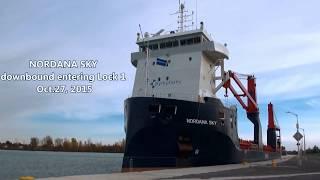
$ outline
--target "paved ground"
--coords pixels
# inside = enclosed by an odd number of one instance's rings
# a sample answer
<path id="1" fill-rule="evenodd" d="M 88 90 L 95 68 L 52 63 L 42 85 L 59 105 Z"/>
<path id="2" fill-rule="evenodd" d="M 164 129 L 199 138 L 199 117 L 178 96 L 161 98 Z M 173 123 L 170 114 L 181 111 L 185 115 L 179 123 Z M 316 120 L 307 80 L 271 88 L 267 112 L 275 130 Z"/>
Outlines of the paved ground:
<path id="1" fill-rule="evenodd" d="M 302 167 L 298 166 L 296 157 L 293 158 L 285 162 L 277 164 L 277 167 L 273 167 L 270 165 L 251 165 L 250 167 L 246 168 L 231 170 L 216 172 L 212 172 L 182 176 L 170 178 L 171 179 L 301 179 L 305 180 L 312 179 L 320 179 L 320 155 L 308 155 L 306 160 L 302 160 Z"/>
<path id="2" fill-rule="evenodd" d="M 98 175 L 76 176 L 65 177 L 55 178 L 48 178 L 45 180 L 88 180 L 86 179 L 95 180 L 114 180 L 112 179 L 121 180 L 133 180 L 137 179 L 142 180 L 157 179 L 155 180 L 178 179 L 188 179 L 186 180 L 195 179 L 285 179 L 283 180 L 290 179 L 301 179 L 305 180 L 312 179 L 320 179 L 320 155 L 314 155 L 312 156 L 308 156 L 306 160 L 304 160 L 301 167 L 298 167 L 296 158 L 292 156 L 287 156 L 281 159 L 277 160 L 277 167 L 272 167 L 271 161 L 258 162 L 254 163 L 246 164 L 239 164 L 216 166 L 202 167 L 178 169 L 173 169 L 153 171 L 140 172 L 126 173 L 106 174 Z"/>

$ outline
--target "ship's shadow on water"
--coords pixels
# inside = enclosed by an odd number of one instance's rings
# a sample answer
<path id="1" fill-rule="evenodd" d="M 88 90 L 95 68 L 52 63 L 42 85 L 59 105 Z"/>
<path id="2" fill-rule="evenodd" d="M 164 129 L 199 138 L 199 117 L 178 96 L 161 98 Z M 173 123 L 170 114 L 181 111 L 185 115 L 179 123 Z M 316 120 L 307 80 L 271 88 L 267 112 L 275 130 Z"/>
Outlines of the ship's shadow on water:
<path id="1" fill-rule="evenodd" d="M 80 153 L 58 152 L 46 152 L 24 151 L 10 151 L 0 150 L 0 180 L 10 180 L 17 179 L 21 176 L 33 176 L 37 178 L 51 177 L 68 176 L 76 175 L 99 174 L 103 174 L 117 172 L 121 172 L 121 166 L 122 162 L 123 154 L 113 153 Z"/>

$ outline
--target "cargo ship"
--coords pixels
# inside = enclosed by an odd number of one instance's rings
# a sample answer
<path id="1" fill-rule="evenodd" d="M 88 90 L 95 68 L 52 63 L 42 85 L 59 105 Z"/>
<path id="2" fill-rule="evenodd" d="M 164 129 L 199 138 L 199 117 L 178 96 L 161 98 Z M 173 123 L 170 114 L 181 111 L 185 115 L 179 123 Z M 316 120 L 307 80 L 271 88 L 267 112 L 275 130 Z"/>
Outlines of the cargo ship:
<path id="1" fill-rule="evenodd" d="M 131 63 L 136 68 L 136 72 L 132 96 L 124 101 L 124 107 L 126 142 L 122 167 L 122 171 L 131 171 L 175 167 L 187 167 L 216 165 L 267 160 L 281 157 L 281 147 L 280 128 L 276 123 L 272 104 L 268 104 L 268 115 L 267 146 L 262 143 L 262 132 L 256 93 L 256 79 L 254 75 L 240 74 L 230 70 L 226 71 L 224 63 L 229 59 L 229 52 L 226 44 L 222 44 L 214 40 L 205 29 L 204 22 L 200 22 L 199 27 L 191 28 L 186 25 L 188 15 L 184 4 L 179 2 L 178 18 L 179 25 L 177 30 L 167 32 L 163 29 L 153 34 L 140 31 L 137 36 L 138 51 L 131 54 Z M 248 118 L 254 125 L 253 140 L 243 140 L 238 137 L 237 105 L 227 106 L 218 98 L 217 93 L 220 89 L 224 89 L 227 97 L 230 91 L 245 110 Z M 247 82 L 246 86 L 241 82 L 244 76 Z"/>

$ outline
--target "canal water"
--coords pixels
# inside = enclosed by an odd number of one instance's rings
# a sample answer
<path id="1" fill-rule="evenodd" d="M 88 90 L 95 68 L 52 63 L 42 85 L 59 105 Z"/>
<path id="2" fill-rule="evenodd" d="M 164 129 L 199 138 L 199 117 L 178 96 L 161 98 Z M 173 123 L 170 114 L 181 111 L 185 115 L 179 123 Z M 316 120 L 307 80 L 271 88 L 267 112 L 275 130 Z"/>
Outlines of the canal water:
<path id="1" fill-rule="evenodd" d="M 123 154 L 113 153 L 88 153 L 54 152 L 46 152 L 24 151 L 12 151 L 0 150 L 0 180 L 10 180 L 17 179 L 21 176 L 33 176 L 37 178 L 51 177 L 68 176 L 77 175 L 100 174 L 112 173 L 121 171 L 121 167 Z"/>

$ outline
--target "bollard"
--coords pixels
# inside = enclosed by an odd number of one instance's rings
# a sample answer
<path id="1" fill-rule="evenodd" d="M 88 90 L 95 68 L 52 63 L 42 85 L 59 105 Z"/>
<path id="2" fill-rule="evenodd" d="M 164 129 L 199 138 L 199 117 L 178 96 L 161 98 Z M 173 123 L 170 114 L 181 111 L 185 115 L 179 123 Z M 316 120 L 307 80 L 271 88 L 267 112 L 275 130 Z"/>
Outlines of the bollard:
<path id="1" fill-rule="evenodd" d="M 35 178 L 31 176 L 23 176 L 18 179 L 20 180 L 35 180 Z"/>
<path id="2" fill-rule="evenodd" d="M 272 160 L 272 166 L 273 168 L 277 167 L 277 163 L 276 160 Z"/>

